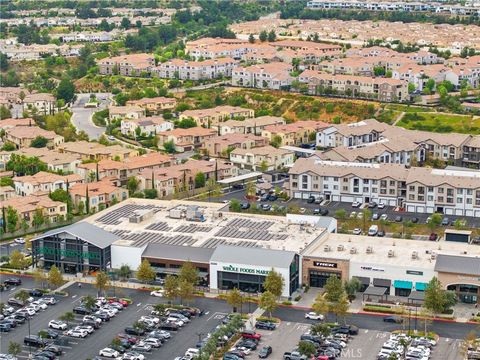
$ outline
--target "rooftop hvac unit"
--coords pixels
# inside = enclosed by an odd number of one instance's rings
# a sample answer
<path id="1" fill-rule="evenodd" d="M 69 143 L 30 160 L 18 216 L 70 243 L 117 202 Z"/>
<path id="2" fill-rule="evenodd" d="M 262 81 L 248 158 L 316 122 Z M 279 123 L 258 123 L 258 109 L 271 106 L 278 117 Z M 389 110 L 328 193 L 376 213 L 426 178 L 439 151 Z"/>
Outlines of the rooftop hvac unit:
<path id="1" fill-rule="evenodd" d="M 418 253 L 417 251 L 413 251 L 411 257 L 413 259 L 418 259 Z"/>
<path id="2" fill-rule="evenodd" d="M 388 257 L 391 258 L 395 256 L 394 250 L 389 250 L 388 253 Z"/>
<path id="3" fill-rule="evenodd" d="M 373 248 L 372 246 L 368 246 L 366 249 L 366 253 L 369 254 L 373 253 Z"/>
<path id="4" fill-rule="evenodd" d="M 350 250 L 350 254 L 356 254 L 357 252 L 357 248 L 356 247 L 352 247 Z"/>
<path id="5" fill-rule="evenodd" d="M 345 249 L 344 245 L 341 244 L 337 246 L 337 251 L 344 251 Z"/>
<path id="6" fill-rule="evenodd" d="M 329 245 L 325 245 L 324 250 L 326 252 L 330 252 L 331 251 L 331 247 Z"/>
<path id="7" fill-rule="evenodd" d="M 132 223 L 140 223 L 149 218 L 153 217 L 154 211 L 153 213 L 153 209 L 149 210 L 138 210 L 134 211 L 133 215 L 129 217 L 129 222 Z"/>
<path id="8" fill-rule="evenodd" d="M 430 259 L 433 260 L 437 259 L 436 258 L 436 254 L 434 253 L 433 253 L 430 255 Z"/>

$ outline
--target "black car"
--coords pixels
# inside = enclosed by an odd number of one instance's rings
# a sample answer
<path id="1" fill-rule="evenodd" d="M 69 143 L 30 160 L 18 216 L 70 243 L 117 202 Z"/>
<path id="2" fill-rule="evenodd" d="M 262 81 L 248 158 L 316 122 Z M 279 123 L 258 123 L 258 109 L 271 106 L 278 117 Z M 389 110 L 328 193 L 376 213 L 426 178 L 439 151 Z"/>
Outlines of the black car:
<path id="1" fill-rule="evenodd" d="M 301 341 L 309 341 L 314 342 L 320 344 L 321 342 L 320 338 L 317 337 L 309 334 L 302 334 L 300 338 Z"/>
<path id="2" fill-rule="evenodd" d="M 393 316 L 386 316 L 388 317 L 384 317 L 383 320 L 385 322 L 396 323 L 400 324 L 403 323 L 403 319 L 401 317 Z"/>
<path id="3" fill-rule="evenodd" d="M 412 223 L 418 223 L 419 219 L 417 217 L 413 217 L 411 220 Z"/>
<path id="4" fill-rule="evenodd" d="M 381 230 L 377 232 L 377 236 L 380 237 L 384 237 L 385 236 L 385 232 L 382 230 Z"/>
<path id="5" fill-rule="evenodd" d="M 34 289 L 29 291 L 30 296 L 35 297 L 42 297 L 43 295 L 43 294 L 40 290 L 36 289 Z"/>
<path id="6" fill-rule="evenodd" d="M 272 347 L 270 346 L 264 346 L 259 352 L 258 356 L 260 357 L 258 358 L 267 358 L 272 352 Z"/>
<path id="7" fill-rule="evenodd" d="M 307 203 L 314 203 L 315 201 L 315 197 L 314 196 L 310 196 L 307 201 Z"/>
<path id="8" fill-rule="evenodd" d="M 54 360 L 56 357 L 57 356 L 53 353 L 49 351 L 45 350 L 40 350 L 34 353 L 34 357 L 37 356 L 37 357 L 40 356 L 45 357 L 51 360 Z"/>
<path id="9" fill-rule="evenodd" d="M 179 327 L 174 323 L 164 322 L 159 325 L 159 329 L 173 331 L 177 331 Z"/>
<path id="10" fill-rule="evenodd" d="M 48 346 L 43 349 L 50 352 L 51 352 L 58 356 L 58 355 L 62 355 L 63 351 L 62 350 L 59 346 L 53 345 L 48 345 Z"/>
<path id="11" fill-rule="evenodd" d="M 76 306 L 78 307 L 73 308 L 73 312 L 77 314 L 83 315 L 87 315 L 91 314 L 91 311 L 86 308 L 81 306 Z"/>
<path id="12" fill-rule="evenodd" d="M 58 332 L 55 331 L 51 329 L 45 329 L 41 331 L 45 333 L 45 337 L 50 339 L 54 339 L 58 338 L 59 335 Z"/>
<path id="13" fill-rule="evenodd" d="M 248 203 L 242 203 L 241 205 L 241 209 L 244 209 L 245 210 L 250 208 L 250 203 L 246 202 Z"/>
<path id="14" fill-rule="evenodd" d="M 325 208 L 324 208 L 320 210 L 320 215 L 325 216 L 329 214 L 329 210 Z"/>
<path id="15" fill-rule="evenodd" d="M 9 278 L 4 281 L 4 284 L 16 286 L 18 286 L 22 284 L 22 281 L 20 279 L 16 278 Z"/>
<path id="16" fill-rule="evenodd" d="M 276 326 L 274 323 L 262 321 L 257 321 L 255 325 L 256 330 L 257 329 L 274 330 L 275 330 Z"/>
<path id="17" fill-rule="evenodd" d="M 276 201 L 278 198 L 279 197 L 273 194 L 272 194 L 268 196 L 268 201 Z"/>
<path id="18" fill-rule="evenodd" d="M 99 318 L 104 322 L 110 321 L 110 316 L 106 315 L 108 314 L 102 313 L 99 313 L 95 314 L 95 317 Z"/>
<path id="19" fill-rule="evenodd" d="M 46 340 L 36 335 L 29 335 L 24 338 L 24 344 L 28 346 L 39 347 L 44 347 L 50 344 L 49 343 L 47 340 Z"/>
<path id="20" fill-rule="evenodd" d="M 251 339 L 244 339 L 237 343 L 238 348 L 239 347 L 244 347 L 251 350 L 256 350 L 258 345 L 257 346 L 257 342 Z"/>
<path id="21" fill-rule="evenodd" d="M 124 330 L 125 333 L 129 335 L 141 336 L 145 334 L 145 332 L 143 329 L 135 327 L 126 327 Z"/>
<path id="22" fill-rule="evenodd" d="M 122 354 L 125 353 L 126 349 L 122 346 L 120 345 L 110 344 L 109 347 L 117 351 Z"/>
<path id="23" fill-rule="evenodd" d="M 98 322 L 90 320 L 85 320 L 81 323 L 84 325 L 93 327 L 94 329 L 98 329 L 100 328 L 100 324 Z"/>

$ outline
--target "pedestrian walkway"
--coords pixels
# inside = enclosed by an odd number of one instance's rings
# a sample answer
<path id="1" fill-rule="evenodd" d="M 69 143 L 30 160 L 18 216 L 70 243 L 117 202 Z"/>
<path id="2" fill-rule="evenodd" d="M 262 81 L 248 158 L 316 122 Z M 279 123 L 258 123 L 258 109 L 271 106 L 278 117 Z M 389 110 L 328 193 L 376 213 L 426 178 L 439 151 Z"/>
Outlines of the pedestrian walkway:
<path id="1" fill-rule="evenodd" d="M 318 294 L 323 294 L 324 290 L 320 288 L 310 288 L 308 292 L 303 292 L 300 294 L 301 298 L 298 302 L 294 302 L 294 305 L 300 307 L 311 307 L 315 300 Z"/>
<path id="2" fill-rule="evenodd" d="M 260 317 L 263 315 L 265 311 L 259 307 L 250 315 L 250 316 L 246 323 L 246 329 L 249 330 L 254 330 L 255 328 L 255 326 L 256 318 Z"/>

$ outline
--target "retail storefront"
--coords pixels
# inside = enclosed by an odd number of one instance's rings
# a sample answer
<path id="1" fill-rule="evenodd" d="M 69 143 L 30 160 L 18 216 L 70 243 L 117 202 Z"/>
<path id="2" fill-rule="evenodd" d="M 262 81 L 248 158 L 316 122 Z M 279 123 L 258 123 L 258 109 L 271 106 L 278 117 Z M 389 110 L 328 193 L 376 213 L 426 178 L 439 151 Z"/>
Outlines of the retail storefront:
<path id="1" fill-rule="evenodd" d="M 304 284 L 307 284 L 311 287 L 323 288 L 328 280 L 331 276 L 336 276 L 343 280 L 341 282 L 348 280 L 349 274 L 349 260 L 343 260 L 326 258 L 308 257 L 304 257 L 302 260 L 302 280 Z"/>
<path id="2" fill-rule="evenodd" d="M 290 251 L 283 251 L 258 248 L 250 248 L 222 245 L 216 248 L 213 253 L 210 260 L 210 288 L 216 290 L 229 290 L 235 288 L 245 292 L 256 293 L 263 291 L 263 284 L 268 273 L 273 269 L 283 277 L 284 281 L 284 288 L 282 296 L 289 297 L 293 292 L 299 288 L 300 282 L 299 280 L 300 268 L 299 256 L 295 253 Z"/>
<path id="3" fill-rule="evenodd" d="M 35 267 L 41 265 L 46 269 L 50 268 L 54 265 L 66 273 L 87 273 L 100 270 L 107 271 L 111 266 L 111 244 L 120 238 L 117 236 L 89 223 L 84 222 L 80 222 L 75 224 L 65 227 L 46 232 L 43 235 L 32 240 L 32 260 Z"/>
<path id="4" fill-rule="evenodd" d="M 480 303 L 480 258 L 474 257 L 447 255 L 438 255 L 435 266 L 438 276 L 438 278 L 444 288 L 455 292 L 459 301 L 468 304 L 476 304 Z"/>

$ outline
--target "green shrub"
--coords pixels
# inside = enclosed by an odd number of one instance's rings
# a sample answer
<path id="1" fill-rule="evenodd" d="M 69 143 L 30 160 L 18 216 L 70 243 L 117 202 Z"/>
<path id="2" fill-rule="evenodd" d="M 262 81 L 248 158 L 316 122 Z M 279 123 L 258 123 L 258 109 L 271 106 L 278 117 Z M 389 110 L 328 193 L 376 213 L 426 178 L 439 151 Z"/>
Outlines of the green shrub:
<path id="1" fill-rule="evenodd" d="M 290 301 L 283 301 L 282 304 L 288 306 L 292 305 L 292 302 Z"/>
<path id="2" fill-rule="evenodd" d="M 301 295 L 299 295 L 295 297 L 294 300 L 295 301 L 297 302 L 301 300 L 302 296 L 301 298 Z"/>
<path id="3" fill-rule="evenodd" d="M 256 318 L 256 321 L 262 321 L 266 322 L 279 323 L 280 321 L 279 319 L 274 317 L 261 316 Z"/>

